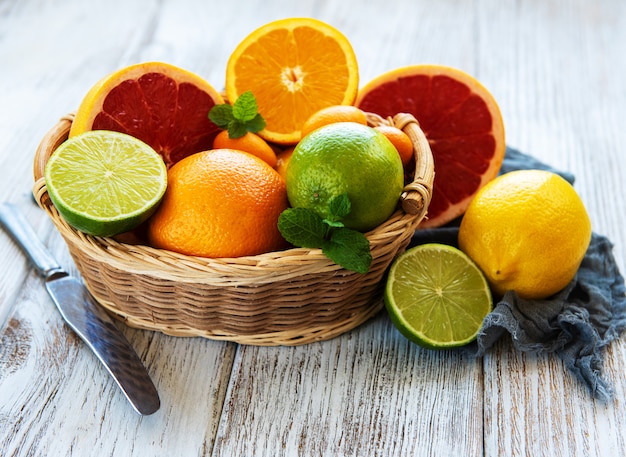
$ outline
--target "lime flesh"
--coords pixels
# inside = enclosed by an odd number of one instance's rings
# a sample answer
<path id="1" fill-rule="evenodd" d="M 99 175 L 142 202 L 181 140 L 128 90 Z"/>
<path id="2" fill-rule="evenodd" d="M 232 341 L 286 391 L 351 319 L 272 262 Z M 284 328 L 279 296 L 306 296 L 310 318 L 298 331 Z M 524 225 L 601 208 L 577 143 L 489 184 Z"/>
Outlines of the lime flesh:
<path id="1" fill-rule="evenodd" d="M 421 346 L 433 349 L 442 349 L 463 346 L 475 339 L 487 314 L 491 311 L 493 302 L 488 283 L 480 270 L 464 253 L 453 247 L 440 244 L 425 244 L 409 249 L 398 257 L 390 268 L 385 291 L 385 303 L 392 322 L 403 335 Z"/>
<path id="2" fill-rule="evenodd" d="M 162 158 L 147 144 L 127 134 L 102 130 L 97 130 L 84 133 L 65 141 L 51 156 L 46 166 L 44 175 L 49 196 L 62 217 L 73 227 L 88 234 L 98 236 L 110 236 L 134 229 L 149 217 L 154 211 L 164 195 L 167 185 L 167 170 Z"/>

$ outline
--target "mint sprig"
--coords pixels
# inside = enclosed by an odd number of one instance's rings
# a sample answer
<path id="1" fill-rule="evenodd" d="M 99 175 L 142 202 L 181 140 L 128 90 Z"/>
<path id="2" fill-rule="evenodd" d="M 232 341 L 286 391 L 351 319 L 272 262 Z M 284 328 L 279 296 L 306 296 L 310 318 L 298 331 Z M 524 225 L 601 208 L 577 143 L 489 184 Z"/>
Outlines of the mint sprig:
<path id="1" fill-rule="evenodd" d="M 293 245 L 308 248 L 321 248 L 323 253 L 331 260 L 344 268 L 363 274 L 368 272 L 372 261 L 369 241 L 361 232 L 345 227 L 341 220 L 350 213 L 351 207 L 347 194 L 341 194 L 331 200 L 329 206 L 330 218 L 323 218 L 314 210 L 307 208 L 288 208 L 281 213 L 278 223 L 279 230 L 284 238 Z"/>
<path id="2" fill-rule="evenodd" d="M 265 128 L 266 122 L 258 111 L 258 105 L 254 96 L 251 91 L 246 91 L 239 96 L 232 105 L 226 104 L 215 105 L 208 114 L 209 119 L 219 127 L 227 130 L 230 138 L 238 138 L 243 136 L 249 132 L 255 133 Z"/>

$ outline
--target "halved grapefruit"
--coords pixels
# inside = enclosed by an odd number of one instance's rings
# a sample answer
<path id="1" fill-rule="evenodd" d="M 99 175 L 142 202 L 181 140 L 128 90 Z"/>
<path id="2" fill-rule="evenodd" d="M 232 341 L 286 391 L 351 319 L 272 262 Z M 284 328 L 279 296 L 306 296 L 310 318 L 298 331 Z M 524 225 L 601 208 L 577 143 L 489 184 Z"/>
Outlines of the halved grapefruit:
<path id="1" fill-rule="evenodd" d="M 145 62 L 125 67 L 103 78 L 90 89 L 79 106 L 70 130 L 70 137 L 92 130 L 110 130 L 128 134 L 147 143 L 161 155 L 168 167 L 190 154 L 211 149 L 214 138 L 220 130 L 207 116 L 213 105 L 225 103 L 222 96 L 207 82 L 198 75 L 172 65 L 160 62 Z"/>
<path id="2" fill-rule="evenodd" d="M 419 228 L 436 227 L 446 224 L 464 213 L 473 197 L 483 186 L 498 175 L 506 149 L 503 121 L 499 107 L 491 93 L 477 80 L 461 70 L 441 65 L 414 65 L 396 69 L 378 76 L 362 88 L 357 96 L 356 105 L 364 111 L 376 113 L 384 117 L 391 116 L 401 112 L 413 114 L 417 119 L 429 142 L 433 154 L 435 169 L 434 190 L 426 219 L 420 224 Z"/>

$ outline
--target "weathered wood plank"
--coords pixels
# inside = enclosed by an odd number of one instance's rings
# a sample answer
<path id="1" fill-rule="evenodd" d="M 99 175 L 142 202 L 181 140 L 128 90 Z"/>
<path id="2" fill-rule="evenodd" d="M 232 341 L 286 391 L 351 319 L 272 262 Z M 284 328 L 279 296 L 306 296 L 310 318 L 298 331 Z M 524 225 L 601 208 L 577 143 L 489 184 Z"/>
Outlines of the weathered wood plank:
<path id="1" fill-rule="evenodd" d="M 424 350 L 409 342 L 394 329 L 386 315 L 381 314 L 376 319 L 340 338 L 296 348 L 270 348 L 240 347 L 236 358 L 226 403 L 216 442 L 215 455 L 244 455 L 267 456 L 310 455 L 479 455 L 482 451 L 482 363 L 460 351 L 439 352 Z"/>

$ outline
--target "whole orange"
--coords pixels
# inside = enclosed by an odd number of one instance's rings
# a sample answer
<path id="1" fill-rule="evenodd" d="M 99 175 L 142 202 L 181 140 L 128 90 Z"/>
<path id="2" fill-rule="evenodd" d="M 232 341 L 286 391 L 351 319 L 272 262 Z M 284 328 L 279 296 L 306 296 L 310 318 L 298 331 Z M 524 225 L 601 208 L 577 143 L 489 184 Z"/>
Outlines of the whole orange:
<path id="1" fill-rule="evenodd" d="M 414 154 L 412 139 L 407 134 L 397 127 L 389 125 L 380 125 L 373 128 L 385 135 L 392 143 L 398 152 L 402 161 L 403 166 L 407 166 Z"/>
<path id="2" fill-rule="evenodd" d="M 152 246 L 190 255 L 216 258 L 255 255 L 280 249 L 287 246 L 277 227 L 278 216 L 288 205 L 285 182 L 277 172 L 260 158 L 244 152 L 230 149 L 216 149 L 191 155 L 174 165 L 168 172 L 168 187 L 160 207 L 150 219 L 147 228 L 148 241 Z"/>
<path id="3" fill-rule="evenodd" d="M 367 118 L 365 112 L 358 108 L 352 105 L 333 105 L 321 109 L 312 114 L 305 122 L 302 127 L 301 132 L 302 137 L 321 127 L 331 124 L 341 122 L 355 122 L 363 125 L 367 125 Z"/>

